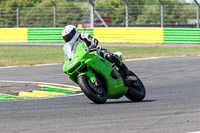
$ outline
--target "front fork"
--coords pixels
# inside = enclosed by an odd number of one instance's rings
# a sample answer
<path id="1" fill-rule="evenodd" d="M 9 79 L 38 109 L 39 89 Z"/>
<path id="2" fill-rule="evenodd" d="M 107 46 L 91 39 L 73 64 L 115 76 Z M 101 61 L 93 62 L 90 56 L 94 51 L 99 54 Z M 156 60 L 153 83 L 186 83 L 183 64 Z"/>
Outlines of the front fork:
<path id="1" fill-rule="evenodd" d="M 83 76 L 81 75 L 86 75 L 90 80 L 93 84 L 95 84 L 97 80 L 95 75 L 90 67 L 87 67 L 87 70 L 89 71 L 81 72 L 79 73 L 78 77 Z"/>
<path id="2" fill-rule="evenodd" d="M 93 90 L 94 91 L 98 94 L 100 94 L 100 96 L 103 92 L 101 88 L 102 86 L 98 79 L 96 75 L 92 70 L 92 69 L 88 67 L 87 69 L 89 70 L 85 72 L 81 72 L 78 76 L 79 77 L 83 75 L 86 75 L 89 79 L 89 81 L 90 79 L 89 84 Z"/>

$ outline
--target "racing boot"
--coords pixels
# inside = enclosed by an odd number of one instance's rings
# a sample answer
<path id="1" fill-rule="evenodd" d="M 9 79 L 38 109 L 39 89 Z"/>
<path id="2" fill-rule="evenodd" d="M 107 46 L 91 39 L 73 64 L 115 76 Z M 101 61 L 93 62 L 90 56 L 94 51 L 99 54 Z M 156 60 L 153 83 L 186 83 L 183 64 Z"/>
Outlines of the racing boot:
<path id="1" fill-rule="evenodd" d="M 124 81 L 128 83 L 131 81 L 137 81 L 137 77 L 132 75 L 131 73 L 125 64 L 120 60 L 121 62 L 119 66 L 116 65 L 119 69 L 123 71 L 124 77 Z"/>
<path id="2" fill-rule="evenodd" d="M 120 69 L 124 72 L 124 79 L 125 85 L 127 85 L 132 84 L 132 83 L 137 81 L 137 77 L 135 75 L 131 74 L 131 73 L 128 69 L 124 63 L 123 63 Z"/>
<path id="3" fill-rule="evenodd" d="M 125 64 L 119 59 L 117 55 L 111 53 L 107 55 L 107 59 L 115 64 L 119 69 L 120 70 L 124 73 L 123 74 L 122 76 L 125 82 L 126 84 L 126 82 L 129 83 L 131 81 L 136 81 L 137 79 L 137 77 L 132 75 L 131 74 L 129 70 Z"/>

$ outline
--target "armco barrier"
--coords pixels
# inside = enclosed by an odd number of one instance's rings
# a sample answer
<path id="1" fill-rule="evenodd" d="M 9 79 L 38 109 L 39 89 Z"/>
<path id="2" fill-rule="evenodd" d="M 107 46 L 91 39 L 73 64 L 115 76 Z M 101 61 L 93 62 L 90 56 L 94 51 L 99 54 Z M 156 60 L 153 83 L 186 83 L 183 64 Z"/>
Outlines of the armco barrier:
<path id="1" fill-rule="evenodd" d="M 164 42 L 163 37 L 163 28 L 94 28 L 93 34 L 94 32 L 94 37 L 99 39 L 99 42 L 104 43 L 162 43 Z"/>
<path id="2" fill-rule="evenodd" d="M 0 28 L 0 42 L 4 42 L 2 43 L 9 42 L 28 42 L 27 37 L 27 30 L 29 29 L 25 28 Z"/>
<path id="3" fill-rule="evenodd" d="M 28 28 L 28 42 L 63 42 L 62 35 L 62 29 L 64 28 Z"/>
<path id="4" fill-rule="evenodd" d="M 62 32 L 63 28 L 29 28 L 28 31 L 28 42 L 64 42 L 62 38 Z M 85 29 L 82 28 L 78 29 L 80 33 L 84 31 L 92 35 L 93 35 L 93 29 Z"/>
<path id="5" fill-rule="evenodd" d="M 134 27 L 136 28 L 93 28 L 95 29 L 89 28 L 84 29 L 82 28 L 78 29 L 80 33 L 84 31 L 88 33 L 99 40 L 100 43 L 193 43 L 200 44 L 200 29 L 196 28 L 138 28 Z M 0 28 L 0 43 L 13 42 L 64 42 L 61 35 L 62 33 L 62 29 L 64 28 Z"/>
<path id="6" fill-rule="evenodd" d="M 200 43 L 200 29 L 196 28 L 164 28 L 164 43 L 198 43 L 196 44 Z"/>

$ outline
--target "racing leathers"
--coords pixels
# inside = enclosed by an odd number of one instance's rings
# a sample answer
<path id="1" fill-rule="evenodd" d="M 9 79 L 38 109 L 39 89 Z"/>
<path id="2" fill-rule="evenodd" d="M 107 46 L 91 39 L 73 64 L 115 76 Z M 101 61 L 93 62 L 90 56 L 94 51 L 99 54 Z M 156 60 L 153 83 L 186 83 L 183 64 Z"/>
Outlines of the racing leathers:
<path id="1" fill-rule="evenodd" d="M 129 71 L 125 64 L 119 59 L 117 55 L 112 53 L 106 49 L 103 48 L 99 48 L 99 50 L 100 56 L 101 56 L 106 59 L 112 63 L 113 63 L 121 70 L 122 70 L 124 75 L 123 76 L 124 78 L 128 76 L 129 75 Z M 79 37 L 82 41 L 86 42 L 84 43 L 90 48 L 88 49 L 95 48 L 98 46 L 98 40 L 95 38 L 94 38 L 87 33 L 84 32 L 80 34 Z"/>

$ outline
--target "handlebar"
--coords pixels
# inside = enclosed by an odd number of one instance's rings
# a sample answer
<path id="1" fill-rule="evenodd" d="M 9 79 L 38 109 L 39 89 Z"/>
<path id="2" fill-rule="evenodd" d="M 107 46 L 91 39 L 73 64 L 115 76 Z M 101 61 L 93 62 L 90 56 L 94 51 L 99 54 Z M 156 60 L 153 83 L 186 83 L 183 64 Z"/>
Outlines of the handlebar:
<path id="1" fill-rule="evenodd" d="M 89 53 L 97 50 L 97 48 L 93 48 L 89 49 L 89 47 L 87 50 Z"/>

